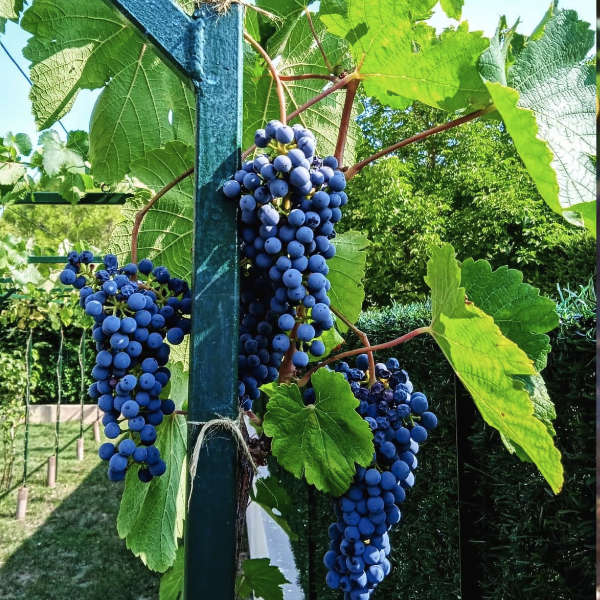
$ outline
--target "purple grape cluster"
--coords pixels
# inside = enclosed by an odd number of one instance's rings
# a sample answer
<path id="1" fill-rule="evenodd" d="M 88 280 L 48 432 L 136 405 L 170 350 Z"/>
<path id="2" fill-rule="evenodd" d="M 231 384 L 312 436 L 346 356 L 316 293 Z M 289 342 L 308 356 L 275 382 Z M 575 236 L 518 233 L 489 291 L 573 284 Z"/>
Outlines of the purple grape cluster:
<path id="1" fill-rule="evenodd" d="M 415 392 L 406 371 L 401 370 L 397 359 L 391 358 L 384 364 L 379 362 L 375 367 L 377 380 L 369 388 L 365 372 L 368 368 L 368 356 L 364 354 L 357 356 L 355 369 L 344 362 L 338 363 L 335 369 L 346 377 L 356 398 L 360 401 L 358 411 L 369 424 L 373 433 L 375 450 L 373 462 L 369 468 L 358 467 L 351 488 L 335 502 L 336 522 L 329 527 L 330 548 L 324 556 L 324 563 L 327 568 L 326 584 L 331 588 L 343 591 L 345 600 L 368 600 L 377 586 L 389 573 L 392 567 L 388 558 L 391 551 L 388 530 L 402 518 L 399 506 L 405 500 L 407 491 L 413 487 L 419 444 L 427 440 L 428 432 L 437 426 L 437 418 L 428 408 L 427 398 L 421 392 Z"/>
<path id="2" fill-rule="evenodd" d="M 166 465 L 154 443 L 157 437 L 157 429 L 164 417 L 174 412 L 176 404 L 170 399 L 160 397 L 172 374 L 166 366 L 170 352 L 170 344 L 181 344 L 190 327 L 191 295 L 188 284 L 182 280 L 171 276 L 166 267 L 153 265 L 149 259 L 142 259 L 138 265 L 131 263 L 119 268 L 116 256 L 109 254 L 104 257 L 102 268 L 94 269 L 92 252 L 69 252 L 67 265 L 60 275 L 61 283 L 79 288 L 80 306 L 94 319 L 93 336 L 96 343 L 96 363 L 92 370 L 93 383 L 88 390 L 89 397 L 96 399 L 99 407 L 104 413 L 102 421 L 106 438 L 118 441 L 101 444 L 98 455 L 108 462 L 108 476 L 111 481 L 123 480 L 128 467 L 133 464 L 140 465 L 138 476 L 142 482 L 148 482 L 166 471 Z"/>
<path id="3" fill-rule="evenodd" d="M 277 378 L 282 359 L 293 341 L 295 346 L 291 359 L 295 369 L 305 368 L 311 360 L 324 354 L 325 348 L 320 336 L 334 324 L 328 293 L 330 286 L 327 261 L 335 255 L 335 247 L 331 241 L 335 234 L 334 226 L 342 217 L 341 209 L 347 202 L 345 174 L 338 169 L 338 160 L 332 156 L 321 159 L 316 154 L 315 136 L 301 125 L 287 126 L 275 120 L 255 133 L 256 146 L 264 151 L 245 163 L 223 187 L 224 195 L 239 204 L 242 269 L 239 354 L 239 396 L 243 408 L 250 409 L 253 401 L 260 396 L 259 386 Z"/>

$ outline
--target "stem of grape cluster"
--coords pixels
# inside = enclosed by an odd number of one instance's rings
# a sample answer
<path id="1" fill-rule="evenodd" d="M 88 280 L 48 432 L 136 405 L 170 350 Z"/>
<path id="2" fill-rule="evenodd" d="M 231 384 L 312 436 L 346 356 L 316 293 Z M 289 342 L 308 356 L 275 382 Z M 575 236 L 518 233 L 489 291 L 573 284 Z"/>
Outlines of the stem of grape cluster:
<path id="1" fill-rule="evenodd" d="M 346 86 L 350 82 L 358 78 L 358 73 L 355 71 L 340 79 L 330 87 L 327 88 L 291 113 L 287 115 L 287 121 L 291 120 L 306 110 L 332 93 Z M 242 157 L 244 159 L 256 149 L 255 144 L 242 153 Z"/>
<path id="2" fill-rule="evenodd" d="M 290 75 L 279 75 L 281 81 L 294 81 L 312 79 L 321 79 L 336 82 L 339 78 L 333 75 L 320 74 L 316 73 L 306 73 L 308 74 Z"/>
<path id="3" fill-rule="evenodd" d="M 298 386 L 303 387 L 309 382 L 310 378 L 318 369 L 336 361 L 363 353 L 368 353 L 391 348 L 406 342 L 415 337 L 422 334 L 431 332 L 431 328 L 428 326 L 426 327 L 418 328 L 398 338 L 378 345 L 362 347 L 357 349 L 346 351 L 331 357 L 319 363 L 310 369 L 298 382 Z"/>
<path id="4" fill-rule="evenodd" d="M 340 165 L 342 164 L 343 160 L 344 150 L 346 143 L 352 112 L 353 105 L 357 90 L 360 83 L 360 79 L 354 79 L 346 86 L 346 94 L 340 125 L 336 146 L 334 154 Z"/>
<path id="5" fill-rule="evenodd" d="M 396 143 L 379 151 L 354 165 L 346 170 L 346 179 L 349 180 L 353 177 L 366 166 L 377 159 L 389 154 L 402 147 L 424 139 L 432 135 L 452 128 L 477 118 L 495 109 L 494 105 L 490 105 L 489 107 L 470 113 L 459 118 L 426 130 Z"/>
<path id="6" fill-rule="evenodd" d="M 334 307 L 330 305 L 330 310 L 346 324 L 357 336 L 365 348 L 366 347 L 370 347 L 370 343 L 367 334 L 359 329 L 344 315 Z M 369 384 L 371 385 L 376 381 L 375 364 L 373 352 L 369 351 L 367 354 L 369 362 Z"/>
<path id="7" fill-rule="evenodd" d="M 135 215 L 134 222 L 132 229 L 131 240 L 131 261 L 137 264 L 137 250 L 139 233 L 144 217 L 156 202 L 169 191 L 183 180 L 194 173 L 194 167 L 192 167 L 183 173 L 170 182 L 155 194 L 145 206 Z"/>
<path id="8" fill-rule="evenodd" d="M 253 46 L 256 51 L 260 54 L 265 61 L 275 82 L 280 108 L 280 120 L 284 125 L 287 123 L 286 112 L 286 103 L 284 91 L 279 74 L 273 62 L 264 48 L 246 32 L 244 32 L 244 39 Z"/>

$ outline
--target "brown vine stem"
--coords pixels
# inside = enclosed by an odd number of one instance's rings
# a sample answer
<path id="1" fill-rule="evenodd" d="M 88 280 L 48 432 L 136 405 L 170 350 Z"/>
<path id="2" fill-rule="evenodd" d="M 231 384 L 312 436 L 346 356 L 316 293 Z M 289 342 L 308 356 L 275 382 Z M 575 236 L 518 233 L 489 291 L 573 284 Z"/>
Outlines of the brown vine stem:
<path id="1" fill-rule="evenodd" d="M 152 207 L 157 201 L 174 187 L 189 176 L 195 171 L 193 166 L 177 177 L 156 193 L 144 207 L 135 215 L 134 222 L 132 229 L 131 240 L 131 261 L 137 264 L 137 250 L 140 227 L 145 216 Z"/>
<path id="2" fill-rule="evenodd" d="M 309 370 L 298 382 L 298 386 L 302 387 L 307 384 L 313 374 L 320 368 L 336 361 L 363 353 L 375 352 L 381 350 L 387 349 L 402 344 L 419 335 L 431 332 L 431 328 L 428 326 L 416 329 L 396 339 L 380 344 L 373 346 L 362 347 L 357 349 L 346 351 L 331 357 L 319 363 Z"/>
<path id="3" fill-rule="evenodd" d="M 287 123 L 286 112 L 286 103 L 284 91 L 279 74 L 273 62 L 263 47 L 246 32 L 244 32 L 244 39 L 253 46 L 256 51 L 260 54 L 265 61 L 275 82 L 280 108 L 280 120 L 284 125 Z"/>
<path id="4" fill-rule="evenodd" d="M 367 334 L 359 329 L 344 315 L 334 307 L 330 305 L 330 310 L 346 324 L 357 336 L 362 343 L 364 347 L 370 347 L 370 343 Z M 376 380 L 374 356 L 372 351 L 367 352 L 369 363 L 369 384 L 372 385 Z"/>
<path id="5" fill-rule="evenodd" d="M 402 147 L 424 139 L 435 134 L 452 128 L 477 118 L 495 109 L 494 105 L 490 105 L 489 107 L 470 113 L 452 121 L 442 124 L 400 141 L 386 148 L 379 151 L 354 165 L 346 170 L 346 179 L 349 180 L 359 172 L 366 166 L 372 162 Z"/>
<path id="6" fill-rule="evenodd" d="M 299 107 L 291 113 L 287 115 L 287 121 L 289 121 L 297 116 L 332 93 L 346 86 L 350 82 L 360 77 L 357 71 L 353 71 L 353 72 L 340 79 L 330 87 L 329 87 Z M 256 146 L 254 145 L 244 151 L 241 158 L 245 158 L 252 153 L 251 152 L 255 150 Z"/>
<path id="7" fill-rule="evenodd" d="M 343 162 L 343 158 L 350 122 L 352 115 L 352 109 L 357 90 L 360 83 L 360 79 L 354 79 L 346 86 L 346 94 L 337 141 L 334 155 L 337 159 L 340 166 Z"/>
<path id="8" fill-rule="evenodd" d="M 327 68 L 329 73 L 333 73 L 333 68 L 331 64 L 328 59 L 322 44 L 318 36 L 313 23 L 308 7 L 305 7 L 305 11 L 309 25 L 311 31 L 323 58 L 325 65 Z"/>
<path id="9" fill-rule="evenodd" d="M 290 75 L 280 75 L 281 81 L 292 81 L 312 79 L 321 79 L 330 81 L 334 82 L 338 80 L 338 77 L 331 75 L 312 73 L 306 73 L 308 74 Z"/>

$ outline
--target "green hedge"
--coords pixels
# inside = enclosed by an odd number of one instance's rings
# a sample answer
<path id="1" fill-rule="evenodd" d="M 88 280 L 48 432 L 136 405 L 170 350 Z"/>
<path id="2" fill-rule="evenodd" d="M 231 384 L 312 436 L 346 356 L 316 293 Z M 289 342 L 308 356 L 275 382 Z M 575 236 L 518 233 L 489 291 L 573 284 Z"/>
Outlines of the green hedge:
<path id="1" fill-rule="evenodd" d="M 465 469 L 465 476 L 475 484 L 467 514 L 472 525 L 471 539 L 464 540 L 476 554 L 468 568 L 477 576 L 479 588 L 475 596 L 483 599 L 552 598 L 556 600 L 590 599 L 594 591 L 594 443 L 595 437 L 594 372 L 595 353 L 593 307 L 575 302 L 561 311 L 562 328 L 553 333 L 553 351 L 544 375 L 557 409 L 557 443 L 562 453 L 566 476 L 563 492 L 555 497 L 534 467 L 506 453 L 497 433 L 478 417 L 468 437 L 473 453 Z M 460 598 L 460 582 L 455 413 L 455 392 L 461 401 L 469 401 L 435 344 L 424 335 L 393 351 L 406 367 L 417 389 L 426 393 L 441 423 L 420 453 L 415 485 L 404 504 L 402 522 L 392 531 L 393 573 L 376 592 L 378 598 L 433 599 Z M 327 528 L 333 517 L 331 499 L 314 493 L 312 507 L 306 486 L 273 465 L 271 469 L 291 484 L 298 508 L 292 517 L 292 526 L 301 536 L 293 546 L 307 600 L 340 599 L 323 585 L 325 570 L 320 559 L 328 545 Z M 358 326 L 368 333 L 371 343 L 380 343 L 428 323 L 429 307 L 425 304 L 412 304 L 363 313 Z M 382 352 L 377 358 L 382 359 L 392 354 Z"/>
<path id="2" fill-rule="evenodd" d="M 51 404 L 56 403 L 57 395 L 57 376 L 56 371 L 59 343 L 59 333 L 48 326 L 37 326 L 33 332 L 33 348 L 34 358 L 32 366 L 33 371 L 32 384 L 32 403 L 39 404 Z M 80 403 L 80 382 L 79 349 L 81 329 L 73 327 L 64 329 L 65 338 L 63 352 L 62 402 L 66 404 Z M 0 332 L 0 351 L 18 351 L 25 362 L 25 350 L 29 331 L 16 328 L 7 328 Z M 89 330 L 87 334 L 86 349 L 86 389 L 93 382 L 90 373 L 95 360 L 95 343 Z M 87 396 L 84 401 L 89 402 Z"/>

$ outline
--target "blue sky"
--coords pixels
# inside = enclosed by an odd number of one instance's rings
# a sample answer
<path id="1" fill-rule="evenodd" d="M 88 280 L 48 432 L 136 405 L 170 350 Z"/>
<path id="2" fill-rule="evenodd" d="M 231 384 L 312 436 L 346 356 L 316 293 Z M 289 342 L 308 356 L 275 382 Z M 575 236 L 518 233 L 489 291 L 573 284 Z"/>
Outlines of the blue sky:
<path id="1" fill-rule="evenodd" d="M 465 0 L 463 11 L 463 19 L 467 19 L 471 30 L 482 30 L 488 36 L 493 35 L 500 15 L 505 14 L 509 23 L 513 23 L 517 17 L 521 17 L 520 32 L 528 34 L 535 28 L 549 4 L 549 0 L 502 0 L 492 3 L 482 0 Z M 0 73 L 3 79 L 4 91 L 9 91 L 0 95 L 0 135 L 8 131 L 28 133 L 35 141 L 37 134 L 28 96 L 29 85 L 0 48 Z M 67 129 L 88 129 L 90 114 L 99 91 L 81 91 L 71 112 L 61 120 Z M 28 65 L 21 52 L 29 36 L 15 24 L 8 23 L 5 35 L 0 39 L 27 73 Z M 593 24 L 596 18 L 594 3 L 589 0 L 562 0 L 559 7 L 576 10 L 581 18 Z M 440 29 L 448 25 L 457 23 L 445 17 L 438 4 L 430 23 Z"/>

